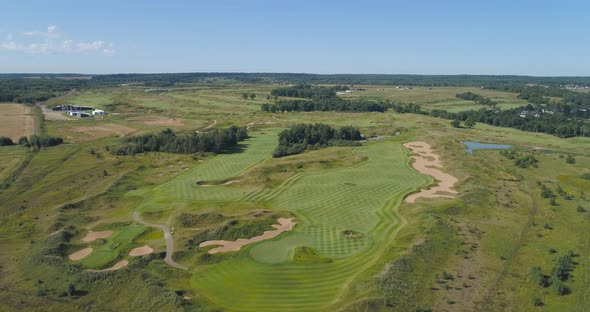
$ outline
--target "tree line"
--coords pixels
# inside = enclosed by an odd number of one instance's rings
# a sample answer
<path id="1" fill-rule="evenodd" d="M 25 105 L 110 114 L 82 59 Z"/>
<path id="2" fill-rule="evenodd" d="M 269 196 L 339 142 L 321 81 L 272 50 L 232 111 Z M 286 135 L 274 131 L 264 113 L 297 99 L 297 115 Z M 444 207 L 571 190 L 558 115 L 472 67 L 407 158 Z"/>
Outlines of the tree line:
<path id="1" fill-rule="evenodd" d="M 425 113 L 434 117 L 438 117 L 451 120 L 480 122 L 491 125 L 496 126 L 513 128 L 525 131 L 546 133 L 560 137 L 565 138 L 577 136 L 590 136 L 590 124 L 587 119 L 569 116 L 563 113 L 543 114 L 538 117 L 527 116 L 524 118 L 520 116 L 520 112 L 528 107 L 520 107 L 518 108 L 503 110 L 488 110 L 484 108 L 477 111 L 472 110 L 455 113 L 437 109 Z"/>
<path id="2" fill-rule="evenodd" d="M 346 86 L 337 86 L 331 87 L 313 86 L 309 84 L 298 84 L 298 85 L 286 87 L 276 88 L 271 91 L 271 95 L 276 97 L 277 96 L 291 97 L 302 98 L 319 99 L 336 98 L 336 91 L 342 91 L 350 89 Z"/>
<path id="3" fill-rule="evenodd" d="M 487 97 L 485 97 L 481 95 L 470 92 L 463 92 L 465 93 L 460 93 L 456 94 L 456 97 L 465 100 L 469 100 L 484 105 L 494 106 L 494 108 L 497 104 L 498 103 L 494 101 Z"/>
<path id="4" fill-rule="evenodd" d="M 164 152 L 180 154 L 191 154 L 201 152 L 223 153 L 236 146 L 239 142 L 249 138 L 246 127 L 231 126 L 224 129 L 213 129 L 204 133 L 200 133 L 194 132 L 186 134 L 176 134 L 169 128 L 157 133 L 153 133 L 140 136 L 131 137 L 126 139 L 124 143 L 111 149 L 112 153 L 116 155 L 133 155 L 145 152 Z"/>
<path id="5" fill-rule="evenodd" d="M 25 135 L 20 137 L 17 142 L 13 142 L 13 140 L 9 138 L 4 136 L 0 137 L 0 146 L 5 146 L 16 145 L 16 144 L 28 147 L 38 147 L 36 148 L 55 146 L 59 145 L 63 143 L 63 139 L 60 137 L 55 137 L 47 135 L 31 135 L 28 139 Z"/>
<path id="6" fill-rule="evenodd" d="M 317 149 L 329 146 L 350 146 L 359 145 L 356 142 L 363 139 L 359 129 L 351 126 L 346 126 L 338 128 L 334 128 L 325 124 L 296 124 L 289 128 L 284 130 L 279 134 L 278 145 L 272 157 L 279 157 L 301 153 L 309 149 Z"/>

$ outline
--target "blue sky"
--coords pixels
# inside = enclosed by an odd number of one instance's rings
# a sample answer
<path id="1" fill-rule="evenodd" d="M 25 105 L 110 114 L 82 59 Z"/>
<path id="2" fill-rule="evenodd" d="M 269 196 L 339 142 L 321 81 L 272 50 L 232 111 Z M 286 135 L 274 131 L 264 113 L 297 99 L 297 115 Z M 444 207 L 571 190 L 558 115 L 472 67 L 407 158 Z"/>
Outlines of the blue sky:
<path id="1" fill-rule="evenodd" d="M 2 3 L 0 25 L 0 72 L 65 72 L 88 73 L 163 72 L 297 72 L 320 73 L 488 74 L 567 75 L 590 75 L 590 3 L 583 1 L 307 1 L 61 1 L 22 1 Z"/>

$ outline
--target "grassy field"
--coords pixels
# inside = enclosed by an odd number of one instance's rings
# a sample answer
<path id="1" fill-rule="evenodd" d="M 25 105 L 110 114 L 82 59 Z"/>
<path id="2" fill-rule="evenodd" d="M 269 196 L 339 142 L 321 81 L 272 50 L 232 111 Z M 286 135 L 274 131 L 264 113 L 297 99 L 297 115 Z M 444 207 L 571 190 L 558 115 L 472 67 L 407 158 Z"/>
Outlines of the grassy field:
<path id="1" fill-rule="evenodd" d="M 110 114 L 102 118 L 45 121 L 44 131 L 65 138 L 64 145 L 33 151 L 21 146 L 0 147 L 0 179 L 14 178 L 7 188 L 0 190 L 0 248 L 8 252 L 0 253 L 0 310 L 36 311 L 40 305 L 51 311 L 110 310 L 213 311 L 407 311 L 426 309 L 445 311 L 584 311 L 590 305 L 590 237 L 587 230 L 590 223 L 589 181 L 581 176 L 590 172 L 590 140 L 586 138 L 561 139 L 553 136 L 479 124 L 472 128 L 454 128 L 445 120 L 422 115 L 381 113 L 298 112 L 279 114 L 262 113 L 259 108 L 274 85 L 215 84 L 188 86 L 157 94 L 132 86 L 93 91 L 79 91 L 46 102 L 47 107 L 71 102 L 106 109 Z M 177 131 L 205 131 L 206 126 L 223 127 L 232 124 L 249 127 L 250 137 L 228 154 L 179 155 L 163 153 L 115 156 L 109 151 L 126 137 L 171 128 Z M 357 147 L 332 147 L 277 159 L 272 158 L 280 129 L 299 122 L 358 126 L 364 135 L 382 135 L 386 137 Z M 514 94 L 476 88 L 418 87 L 403 90 L 390 86 L 359 86 L 366 89 L 346 96 L 420 103 L 424 109 L 477 110 L 481 105 L 455 98 L 456 93 L 470 91 L 494 99 L 504 109 L 527 104 Z M 409 154 L 401 145 L 410 141 L 427 141 L 442 159 L 445 171 L 459 179 L 455 199 L 420 199 L 411 205 L 403 201 L 404 195 L 434 182 L 411 168 Z M 205 240 L 249 238 L 271 229 L 278 217 L 295 217 L 296 228 L 270 240 L 248 245 L 237 252 L 211 255 L 197 245 Z M 570 293 L 559 296 L 552 287 L 538 286 L 530 274 L 534 266 L 550 277 L 558 259 L 572 250 L 574 263 L 564 284 Z M 521 168 L 495 150 L 465 154 L 462 140 L 512 145 L 517 152 L 538 158 L 538 167 Z M 134 211 L 151 223 L 167 225 L 173 233 L 174 260 L 189 268 L 185 271 L 169 267 L 164 261 L 165 244 L 163 231 L 133 223 Z M 114 232 L 112 237 L 86 244 L 80 240 L 89 230 Z M 95 252 L 80 262 L 70 261 L 66 255 L 91 245 Z M 127 268 L 108 273 L 86 272 L 86 268 L 103 269 L 121 260 L 129 260 Z M 156 252 L 142 257 L 128 257 L 129 249 L 149 244 Z M 73 283 L 80 292 L 72 296 L 62 294 Z M 553 201 L 541 195 L 544 187 L 553 191 Z M 256 100 L 241 99 L 244 92 L 257 94 Z M 566 163 L 567 154 L 575 157 L 575 164 Z"/>

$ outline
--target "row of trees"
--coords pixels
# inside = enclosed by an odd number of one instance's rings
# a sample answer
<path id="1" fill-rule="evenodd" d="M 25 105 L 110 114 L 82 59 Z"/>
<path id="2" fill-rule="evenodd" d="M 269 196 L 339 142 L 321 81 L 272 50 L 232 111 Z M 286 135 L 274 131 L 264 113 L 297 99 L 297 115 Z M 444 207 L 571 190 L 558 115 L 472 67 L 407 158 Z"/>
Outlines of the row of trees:
<path id="1" fill-rule="evenodd" d="M 214 129 L 205 133 L 176 134 L 170 129 L 166 129 L 158 133 L 149 134 L 128 138 L 125 143 L 112 149 L 112 153 L 116 155 L 132 155 L 145 152 L 156 152 L 156 151 L 181 154 L 190 154 L 200 152 L 205 152 L 222 153 L 235 146 L 248 137 L 247 131 L 246 127 L 229 126 L 231 127 L 224 129 Z"/>
<path id="2" fill-rule="evenodd" d="M 465 100 L 470 100 L 483 105 L 496 106 L 497 102 L 494 101 L 489 98 L 470 92 L 463 92 L 465 93 L 460 93 L 456 94 L 456 97 Z"/>
<path id="3" fill-rule="evenodd" d="M 313 111 L 329 111 L 352 112 L 383 112 L 391 107 L 388 103 L 363 100 L 345 100 L 337 97 L 314 100 L 278 100 L 271 104 L 262 104 L 261 109 L 266 112 L 279 113 L 285 112 L 300 111 L 308 112 Z"/>
<path id="4" fill-rule="evenodd" d="M 472 110 L 455 113 L 442 110 L 434 110 L 430 111 L 429 115 L 446 119 L 463 121 L 472 120 L 495 126 L 515 128 L 523 131 L 547 133 L 564 138 L 578 136 L 590 136 L 590 124 L 587 119 L 570 116 L 562 113 L 548 114 L 543 114 L 539 117 L 527 116 L 525 119 L 519 116 L 524 107 L 499 111 L 497 110 L 488 110 L 484 108 L 477 111 Z"/>
<path id="5" fill-rule="evenodd" d="M 37 148 L 54 146 L 59 145 L 63 143 L 63 139 L 60 137 L 55 137 L 47 135 L 33 135 L 28 138 L 25 136 L 20 137 L 17 143 L 13 142 L 13 140 L 7 137 L 0 137 L 0 146 L 8 146 L 17 144 L 20 145 L 30 147 L 37 147 Z"/>
<path id="6" fill-rule="evenodd" d="M 307 98 L 319 99 L 332 98 L 336 97 L 336 90 L 347 90 L 347 87 L 339 86 L 332 88 L 317 86 L 313 86 L 309 84 L 299 84 L 295 86 L 277 88 L 272 90 L 271 93 L 272 96 L 282 96 L 286 97 Z"/>
<path id="7" fill-rule="evenodd" d="M 355 142 L 363 139 L 359 129 L 351 126 L 346 126 L 338 128 L 334 128 L 328 125 L 322 124 L 296 124 L 290 128 L 282 131 L 279 135 L 278 146 L 272 157 L 279 157 L 301 153 L 308 149 L 316 149 L 328 146 L 343 146 L 358 145 Z"/>

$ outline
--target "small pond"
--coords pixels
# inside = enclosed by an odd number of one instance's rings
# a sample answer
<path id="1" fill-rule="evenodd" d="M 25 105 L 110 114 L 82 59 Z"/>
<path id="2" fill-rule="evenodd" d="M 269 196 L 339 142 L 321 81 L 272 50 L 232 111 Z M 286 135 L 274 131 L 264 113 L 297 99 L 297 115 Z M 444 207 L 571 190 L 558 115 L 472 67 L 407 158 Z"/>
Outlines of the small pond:
<path id="1" fill-rule="evenodd" d="M 465 152 L 472 155 L 475 150 L 497 149 L 505 149 L 510 148 L 513 146 L 501 144 L 497 144 L 483 143 L 466 141 L 462 141 L 461 143 L 468 147 L 465 151 Z"/>

